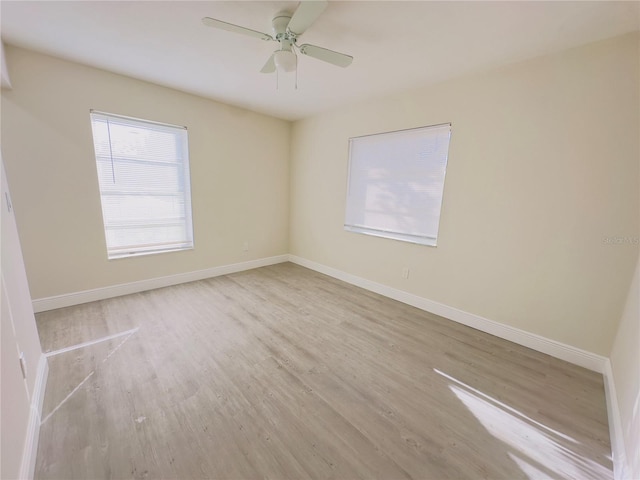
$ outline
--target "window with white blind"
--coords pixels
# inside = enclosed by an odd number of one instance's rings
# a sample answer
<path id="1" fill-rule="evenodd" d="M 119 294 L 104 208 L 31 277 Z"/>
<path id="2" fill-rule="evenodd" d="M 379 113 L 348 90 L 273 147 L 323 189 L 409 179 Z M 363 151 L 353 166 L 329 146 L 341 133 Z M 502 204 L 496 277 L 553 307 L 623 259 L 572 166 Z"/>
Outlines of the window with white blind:
<path id="1" fill-rule="evenodd" d="M 346 231 L 367 234 L 436 247 L 451 129 L 451 124 L 439 125 L 351 138 L 349 142 L 349 167 L 345 225 Z"/>
<path id="2" fill-rule="evenodd" d="M 187 131 L 185 127 L 175 126 L 99 112 L 91 111 L 90 115 L 92 128 L 108 256 L 110 259 L 128 256 L 181 250 L 193 248 L 193 240 Z"/>

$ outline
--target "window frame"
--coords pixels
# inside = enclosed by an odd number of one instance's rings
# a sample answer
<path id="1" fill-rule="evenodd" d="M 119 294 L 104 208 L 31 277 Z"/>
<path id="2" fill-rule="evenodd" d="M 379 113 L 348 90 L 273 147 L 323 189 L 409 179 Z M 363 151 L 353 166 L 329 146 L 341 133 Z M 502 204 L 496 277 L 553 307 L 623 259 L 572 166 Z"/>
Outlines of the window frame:
<path id="1" fill-rule="evenodd" d="M 190 162 L 188 134 L 187 127 L 90 109 L 90 122 L 94 152 L 94 158 L 102 215 L 102 220 L 105 243 L 108 260 L 115 260 L 125 258 L 182 251 L 195 249 L 191 189 Z M 110 149 L 110 156 L 100 155 L 96 147 L 96 138 L 93 123 L 106 120 L 117 120 L 118 123 L 151 130 L 158 130 L 173 133 L 176 137 L 174 145 L 180 148 L 181 153 L 173 164 L 177 167 L 175 177 L 180 187 L 177 191 L 183 203 L 184 218 L 174 225 L 184 228 L 184 235 L 182 240 L 178 241 L 142 243 L 133 243 L 124 247 L 110 246 L 108 221 L 104 199 L 110 195 L 103 187 L 100 178 L 100 162 L 107 158 L 112 162 L 117 161 L 125 163 L 142 165 L 151 164 L 170 166 L 173 162 L 165 162 L 155 159 L 142 159 L 138 157 L 121 155 L 116 157 L 111 150 L 112 141 L 109 137 Z M 153 222 L 139 224 L 138 228 L 144 228 L 153 226 Z M 136 194 L 120 192 L 114 195 L 132 196 Z M 161 197 L 166 195 L 149 193 L 150 197 Z M 167 226 L 169 223 L 157 223 L 156 226 Z M 136 224 L 129 227 L 135 228 Z"/>

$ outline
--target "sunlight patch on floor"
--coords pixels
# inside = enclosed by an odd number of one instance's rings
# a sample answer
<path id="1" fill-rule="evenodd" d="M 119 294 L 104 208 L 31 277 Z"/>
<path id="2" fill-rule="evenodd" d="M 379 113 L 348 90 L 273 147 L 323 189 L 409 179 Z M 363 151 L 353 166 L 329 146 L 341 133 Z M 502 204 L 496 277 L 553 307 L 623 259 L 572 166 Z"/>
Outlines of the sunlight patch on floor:
<path id="1" fill-rule="evenodd" d="M 509 451 L 508 455 L 519 467 L 525 474 L 529 479 L 539 479 L 548 478 L 548 474 L 541 470 L 530 463 L 517 454 L 510 452 Z"/>
<path id="2" fill-rule="evenodd" d="M 571 447 L 577 444 L 576 440 L 529 417 L 510 406 L 434 368 L 435 372 L 451 381 L 449 388 L 477 419 L 490 434 L 504 443 L 510 457 L 530 479 L 547 478 L 589 479 L 598 480 L 612 478 L 611 470 L 590 459 L 575 453 Z"/>

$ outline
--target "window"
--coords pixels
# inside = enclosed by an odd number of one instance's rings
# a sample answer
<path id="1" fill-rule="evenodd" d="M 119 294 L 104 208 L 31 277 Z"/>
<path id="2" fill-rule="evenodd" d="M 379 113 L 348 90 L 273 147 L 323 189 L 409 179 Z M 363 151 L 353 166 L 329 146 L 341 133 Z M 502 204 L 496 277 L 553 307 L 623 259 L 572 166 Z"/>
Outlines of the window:
<path id="1" fill-rule="evenodd" d="M 373 235 L 436 247 L 448 152 L 451 124 L 445 124 L 387 133 L 351 138 L 349 146 L 349 168 L 345 226 L 347 231 Z"/>
<path id="2" fill-rule="evenodd" d="M 128 256 L 188 249 L 193 248 L 187 130 L 186 128 L 92 111 L 90 115 L 92 128 L 108 256 L 110 259 Z"/>

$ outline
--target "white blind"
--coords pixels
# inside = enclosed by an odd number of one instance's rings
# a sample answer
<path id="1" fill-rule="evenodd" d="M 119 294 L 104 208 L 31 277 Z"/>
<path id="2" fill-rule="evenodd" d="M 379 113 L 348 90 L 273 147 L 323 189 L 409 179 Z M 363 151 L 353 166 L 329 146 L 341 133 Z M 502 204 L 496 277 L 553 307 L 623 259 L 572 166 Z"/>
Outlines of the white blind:
<path id="1" fill-rule="evenodd" d="M 451 128 L 450 124 L 440 125 L 360 137 L 350 138 L 348 189 L 346 205 L 345 230 L 379 236 L 421 244 L 436 246 Z"/>
<path id="2" fill-rule="evenodd" d="M 190 185 L 187 128 L 162 124 L 97 112 L 90 112 L 108 256 L 112 258 L 139 254 L 193 248 L 193 241 L 190 195 Z"/>

